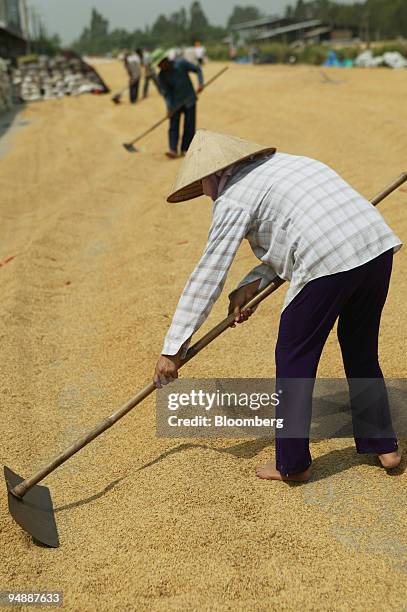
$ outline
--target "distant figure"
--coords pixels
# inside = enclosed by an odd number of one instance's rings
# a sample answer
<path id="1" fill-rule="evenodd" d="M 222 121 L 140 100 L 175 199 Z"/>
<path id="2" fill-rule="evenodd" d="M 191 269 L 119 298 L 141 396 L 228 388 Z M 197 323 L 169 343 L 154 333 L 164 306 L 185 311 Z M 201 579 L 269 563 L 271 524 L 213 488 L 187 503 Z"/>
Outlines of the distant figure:
<path id="1" fill-rule="evenodd" d="M 203 88 L 203 74 L 200 66 L 189 62 L 183 58 L 169 59 L 169 51 L 162 51 L 155 61 L 160 68 L 159 79 L 160 88 L 165 99 L 170 122 L 169 131 L 169 151 L 165 154 L 170 158 L 178 158 L 178 149 L 181 113 L 184 117 L 183 134 L 181 144 L 181 155 L 185 155 L 195 134 L 196 126 L 196 106 L 197 96 L 188 72 L 195 72 L 198 76 L 198 94 Z"/>
<path id="2" fill-rule="evenodd" d="M 142 59 L 138 53 L 126 53 L 124 59 L 124 64 L 127 72 L 129 76 L 129 96 L 131 104 L 135 104 L 138 98 L 139 88 L 141 73 L 141 61 Z"/>
<path id="3" fill-rule="evenodd" d="M 153 63 L 155 59 L 155 53 L 157 52 L 151 54 L 145 51 L 143 54 L 144 77 L 143 98 L 145 98 L 148 96 L 149 84 L 151 80 L 156 87 L 159 94 L 162 94 L 160 87 L 158 79 Z"/>
<path id="4" fill-rule="evenodd" d="M 259 55 L 260 55 L 258 47 L 254 46 L 250 48 L 249 54 L 251 62 L 254 64 L 258 63 L 259 59 Z"/>
<path id="5" fill-rule="evenodd" d="M 231 61 L 235 61 L 237 57 L 237 50 L 235 46 L 234 45 L 230 45 L 229 50 L 229 57 Z"/>
<path id="6" fill-rule="evenodd" d="M 204 64 L 206 52 L 205 46 L 204 48 L 199 41 L 197 41 L 194 48 L 195 52 L 195 56 L 197 63 L 201 66 Z"/>

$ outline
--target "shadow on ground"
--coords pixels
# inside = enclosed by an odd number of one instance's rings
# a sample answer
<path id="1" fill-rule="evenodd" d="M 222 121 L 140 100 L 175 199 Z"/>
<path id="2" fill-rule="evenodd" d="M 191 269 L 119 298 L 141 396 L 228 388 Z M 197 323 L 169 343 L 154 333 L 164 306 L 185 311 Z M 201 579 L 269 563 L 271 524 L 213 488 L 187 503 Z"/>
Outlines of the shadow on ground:
<path id="1" fill-rule="evenodd" d="M 161 462 L 170 456 L 198 448 L 231 455 L 241 459 L 250 459 L 254 457 L 265 448 L 274 446 L 274 441 L 269 439 L 258 439 L 241 443 L 225 448 L 217 448 L 203 444 L 183 443 L 166 451 L 133 472 L 111 482 L 98 493 L 88 497 L 55 509 L 56 513 L 86 505 L 106 495 L 120 483 L 131 475 L 146 469 Z M 379 466 L 377 456 L 369 455 L 358 455 L 353 445 L 342 449 L 331 451 L 322 456 L 316 458 L 313 462 L 313 475 L 310 481 L 315 482 L 349 470 L 359 465 Z M 391 476 L 398 476 L 404 473 L 407 466 L 406 457 L 404 453 L 402 460 L 397 469 L 386 471 Z M 307 483 L 297 483 L 289 482 L 288 486 L 305 486 Z"/>

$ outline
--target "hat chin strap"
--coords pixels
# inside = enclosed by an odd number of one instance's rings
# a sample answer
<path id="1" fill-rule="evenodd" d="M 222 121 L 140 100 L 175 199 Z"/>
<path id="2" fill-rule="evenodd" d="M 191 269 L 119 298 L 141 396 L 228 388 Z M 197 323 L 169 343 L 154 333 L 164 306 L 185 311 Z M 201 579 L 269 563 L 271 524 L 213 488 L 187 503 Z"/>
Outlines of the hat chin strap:
<path id="1" fill-rule="evenodd" d="M 219 196 L 219 195 L 223 190 L 230 176 L 233 174 L 236 164 L 235 164 L 222 171 L 217 172 L 209 176 L 202 179 L 203 194 L 209 196 L 214 202 Z"/>
<path id="2" fill-rule="evenodd" d="M 203 193 L 214 201 L 217 199 L 219 190 L 220 177 L 217 176 L 217 174 L 213 174 L 208 177 L 203 178 L 202 181 Z"/>

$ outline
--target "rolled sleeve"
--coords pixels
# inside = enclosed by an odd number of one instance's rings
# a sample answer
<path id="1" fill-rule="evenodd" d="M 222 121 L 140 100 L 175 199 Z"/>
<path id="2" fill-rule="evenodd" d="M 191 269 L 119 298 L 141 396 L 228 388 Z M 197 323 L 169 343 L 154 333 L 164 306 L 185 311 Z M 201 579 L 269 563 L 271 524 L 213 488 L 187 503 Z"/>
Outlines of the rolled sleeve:
<path id="1" fill-rule="evenodd" d="M 238 289 L 257 280 L 261 279 L 259 290 L 264 288 L 278 276 L 274 269 L 269 265 L 264 263 L 257 266 L 250 271 L 240 282 L 236 288 L 232 293 Z"/>

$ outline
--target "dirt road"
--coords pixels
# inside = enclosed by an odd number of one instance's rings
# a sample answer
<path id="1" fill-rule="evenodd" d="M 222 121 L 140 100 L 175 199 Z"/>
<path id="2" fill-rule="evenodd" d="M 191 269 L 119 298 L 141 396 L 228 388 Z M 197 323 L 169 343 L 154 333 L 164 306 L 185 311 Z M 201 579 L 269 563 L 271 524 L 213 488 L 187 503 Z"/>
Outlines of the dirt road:
<path id="1" fill-rule="evenodd" d="M 52 490 L 62 545 L 57 551 L 36 547 L 7 514 L 5 487 L 0 489 L 0 590 L 64 590 L 66 610 L 335 610 L 404 610 L 407 561 L 405 510 L 406 474 L 387 476 L 372 459 L 355 455 L 351 439 L 313 443 L 315 478 L 304 487 L 256 480 L 253 467 L 273 453 L 268 441 L 167 440 L 155 438 L 155 402 L 151 397 L 127 418 L 45 480 Z M 206 199 L 170 206 L 164 202 L 179 163 L 165 160 L 166 134 L 164 127 L 145 139 L 143 152 L 130 156 L 120 145 L 155 122 L 165 110 L 156 92 L 137 106 L 113 106 L 108 96 L 65 99 L 28 106 L 17 119 L 25 124 L 10 132 L 0 160 L 1 230 L 0 254 L 2 371 L 0 389 L 2 420 L 0 439 L 1 461 L 26 476 L 129 398 L 149 381 L 181 289 L 204 248 L 211 206 Z M 327 82 L 316 67 L 235 66 L 201 96 L 198 126 L 239 135 L 289 152 L 313 156 L 333 166 L 356 188 L 370 197 L 407 167 L 407 82 L 403 70 L 330 70 L 334 83 Z M 246 325 L 226 333 L 183 371 L 187 377 L 273 377 L 274 344 L 284 291 L 280 290 Z M 387 377 L 407 376 L 405 307 L 407 295 L 406 252 L 397 253 L 391 289 L 383 320 L 381 344 L 382 366 Z M 225 315 L 228 292 L 255 262 L 245 246 L 234 263 L 225 291 L 202 332 Z M 379 207 L 403 241 L 407 239 L 407 192 L 399 191 Z M 343 376 L 337 339 L 331 334 L 318 372 L 322 376 Z M 102 64 L 99 71 L 115 91 L 126 81 L 121 65 Z M 208 78 L 220 68 L 213 63 L 206 68 Z"/>

